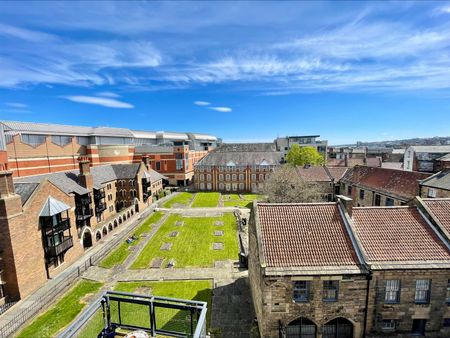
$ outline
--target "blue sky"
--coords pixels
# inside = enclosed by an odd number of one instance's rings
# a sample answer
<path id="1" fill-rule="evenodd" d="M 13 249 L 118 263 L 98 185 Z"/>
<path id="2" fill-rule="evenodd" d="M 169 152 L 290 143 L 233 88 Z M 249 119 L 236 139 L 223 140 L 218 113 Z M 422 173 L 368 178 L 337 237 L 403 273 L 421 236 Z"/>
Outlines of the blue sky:
<path id="1" fill-rule="evenodd" d="M 450 2 L 317 2 L 199 2 L 29 2 L 0 2 L 0 119 L 87 125 L 117 126 L 135 129 L 189 131 L 213 133 L 227 141 L 267 141 L 279 136 L 317 133 L 334 144 L 376 140 L 450 135 Z"/>

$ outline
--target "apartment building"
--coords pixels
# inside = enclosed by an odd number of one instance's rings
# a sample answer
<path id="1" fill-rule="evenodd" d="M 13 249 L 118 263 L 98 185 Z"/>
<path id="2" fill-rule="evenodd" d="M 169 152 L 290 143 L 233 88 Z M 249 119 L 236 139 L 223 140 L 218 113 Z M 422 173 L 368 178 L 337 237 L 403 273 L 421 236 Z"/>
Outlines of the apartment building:
<path id="1" fill-rule="evenodd" d="M 78 165 L 77 160 L 78 156 L 87 156 L 92 166 L 119 163 L 140 163 L 143 156 L 149 156 L 152 168 L 166 176 L 171 184 L 178 185 L 188 184 L 192 180 L 195 164 L 221 141 L 212 135 L 188 133 L 137 131 L 124 128 L 70 126 L 64 125 L 24 122 L 0 121 L 0 151 L 6 150 L 10 169 L 15 177 L 19 177 L 77 169 Z"/>
<path id="2" fill-rule="evenodd" d="M 442 145 L 440 146 L 412 146 L 407 148 L 404 155 L 404 170 L 410 171 L 431 172 L 435 172 L 441 169 L 436 167 L 436 162 L 439 162 L 439 159 L 448 154 L 450 154 L 450 145 Z"/>
<path id="3" fill-rule="evenodd" d="M 211 152 L 198 162 L 195 166 L 195 181 L 194 185 L 195 189 L 202 191 L 246 192 L 257 192 L 259 188 L 266 178 L 284 161 L 283 152 L 275 151 L 275 147 L 273 143 L 257 143 L 253 144 L 225 144 Z"/>
<path id="4" fill-rule="evenodd" d="M 418 206 L 354 208 L 351 200 L 343 196 L 337 203 L 285 204 L 255 203 L 249 226 L 249 278 L 254 305 L 261 337 L 282 337 L 351 338 L 392 336 L 405 338 L 413 336 L 446 337 L 450 336 L 450 253 L 449 238 L 441 235 L 438 223 L 432 223 L 423 211 L 418 200 Z"/>
<path id="5" fill-rule="evenodd" d="M 319 140 L 320 135 L 309 135 L 305 136 L 295 136 L 277 137 L 274 142 L 276 146 L 276 151 L 283 152 L 285 157 L 294 143 L 302 147 L 312 147 L 316 149 L 320 153 L 323 155 L 324 159 L 327 159 L 327 153 L 328 141 L 324 140 Z"/>
<path id="6" fill-rule="evenodd" d="M 431 174 L 391 169 L 362 166 L 355 166 L 347 171 L 340 181 L 340 193 L 352 199 L 356 206 L 394 206 L 405 205 L 419 195 L 419 182 L 429 177 Z"/>
<path id="7" fill-rule="evenodd" d="M 144 163 L 116 164 L 102 165 L 91 168 L 89 158 L 83 155 L 78 162 L 79 170 L 23 177 L 13 179 L 13 171 L 0 170 L 0 235 L 1 302 L 10 302 L 25 297 L 39 288 L 50 278 L 54 277 L 79 258 L 86 250 L 114 232 L 117 227 L 150 204 L 162 188 L 163 176 L 146 167 Z"/>

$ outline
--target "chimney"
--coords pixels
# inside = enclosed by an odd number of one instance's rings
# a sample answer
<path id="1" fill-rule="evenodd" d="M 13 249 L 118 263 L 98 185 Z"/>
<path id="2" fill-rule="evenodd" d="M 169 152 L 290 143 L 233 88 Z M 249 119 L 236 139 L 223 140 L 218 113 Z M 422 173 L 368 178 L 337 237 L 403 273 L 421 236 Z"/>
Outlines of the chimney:
<path id="1" fill-rule="evenodd" d="M 15 193 L 12 176 L 12 171 L 2 170 L 0 172 L 0 198 L 3 198 L 10 195 L 14 195 Z"/>
<path id="2" fill-rule="evenodd" d="M 349 155 L 350 154 L 346 153 L 344 155 L 344 166 L 347 167 L 348 167 L 348 163 L 349 163 L 348 159 Z"/>
<path id="3" fill-rule="evenodd" d="M 142 157 L 142 161 L 148 170 L 150 167 L 150 160 L 149 155 L 143 155 Z"/>
<path id="4" fill-rule="evenodd" d="M 89 190 L 92 190 L 93 186 L 93 178 L 90 171 L 90 162 L 87 156 L 81 156 L 78 158 L 79 166 L 79 172 L 80 170 L 79 176 L 80 184 Z"/>
<path id="5" fill-rule="evenodd" d="M 338 201 L 343 207 L 350 217 L 352 217 L 353 201 L 353 199 L 342 195 L 337 195 L 336 197 Z"/>

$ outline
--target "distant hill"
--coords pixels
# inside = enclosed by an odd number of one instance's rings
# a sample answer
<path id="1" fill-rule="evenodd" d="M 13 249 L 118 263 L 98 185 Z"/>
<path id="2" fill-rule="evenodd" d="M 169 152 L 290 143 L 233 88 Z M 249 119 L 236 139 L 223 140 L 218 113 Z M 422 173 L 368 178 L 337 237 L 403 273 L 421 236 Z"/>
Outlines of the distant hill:
<path id="1" fill-rule="evenodd" d="M 450 145 L 450 136 L 446 137 L 439 137 L 435 137 L 427 138 L 416 138 L 396 140 L 385 141 L 367 142 L 363 142 L 359 141 L 355 144 L 343 145 L 341 146 L 364 146 L 372 148 L 380 147 L 395 148 L 405 148 L 409 146 L 416 145 Z"/>

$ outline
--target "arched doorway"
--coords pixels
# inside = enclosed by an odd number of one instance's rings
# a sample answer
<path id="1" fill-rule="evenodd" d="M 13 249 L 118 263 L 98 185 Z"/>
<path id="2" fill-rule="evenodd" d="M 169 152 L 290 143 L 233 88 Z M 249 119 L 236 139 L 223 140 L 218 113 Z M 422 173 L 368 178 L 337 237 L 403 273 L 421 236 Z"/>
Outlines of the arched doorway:
<path id="1" fill-rule="evenodd" d="M 99 241 L 101 238 L 101 233 L 102 232 L 98 231 L 96 233 L 96 241 Z"/>
<path id="2" fill-rule="evenodd" d="M 324 325 L 323 330 L 323 338 L 353 338 L 353 324 L 348 320 L 342 317 L 338 317 L 330 321 Z"/>
<path id="3" fill-rule="evenodd" d="M 108 231 L 112 231 L 113 229 L 112 223 L 109 223 L 108 227 Z"/>
<path id="4" fill-rule="evenodd" d="M 103 237 L 107 235 L 108 231 L 107 233 L 107 228 L 105 225 L 102 230 Z"/>
<path id="5" fill-rule="evenodd" d="M 87 228 L 86 228 L 83 234 L 82 238 L 83 248 L 86 249 L 92 247 L 93 243 L 92 242 L 92 236 L 91 231 Z"/>
<path id="6" fill-rule="evenodd" d="M 124 223 L 127 219 L 126 214 L 124 214 L 123 217 L 123 218 Z"/>
<path id="7" fill-rule="evenodd" d="M 136 197 L 134 200 L 134 202 L 135 212 L 139 212 L 139 207 L 138 203 L 139 205 L 139 201 Z"/>
<path id="8" fill-rule="evenodd" d="M 117 220 L 119 220 L 119 224 L 122 224 L 122 219 L 119 215 L 119 219 Z"/>
<path id="9" fill-rule="evenodd" d="M 131 218 L 130 217 L 130 211 L 128 211 L 127 215 L 127 219 Z"/>
<path id="10" fill-rule="evenodd" d="M 317 327 L 314 322 L 306 318 L 301 317 L 295 320 L 288 324 L 286 328 L 286 338 L 315 338 L 317 334 Z"/>
<path id="11" fill-rule="evenodd" d="M 118 225 L 117 220 L 114 220 L 114 227 L 115 229 Z"/>

